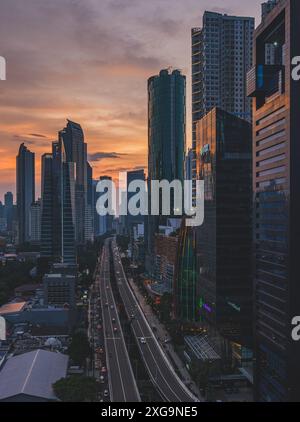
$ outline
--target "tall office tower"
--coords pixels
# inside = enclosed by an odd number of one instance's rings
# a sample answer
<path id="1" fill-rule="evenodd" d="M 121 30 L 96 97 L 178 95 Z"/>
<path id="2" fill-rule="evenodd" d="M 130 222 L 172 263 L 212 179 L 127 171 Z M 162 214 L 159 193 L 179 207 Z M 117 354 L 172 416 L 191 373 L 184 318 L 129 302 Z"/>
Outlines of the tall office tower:
<path id="1" fill-rule="evenodd" d="M 85 217 L 86 221 L 85 222 L 85 241 L 88 242 L 93 242 L 94 238 L 94 217 L 95 199 L 93 185 L 93 170 L 90 164 L 87 161 L 87 203 Z"/>
<path id="2" fill-rule="evenodd" d="M 94 207 L 95 212 L 94 216 L 95 226 L 95 236 L 101 236 L 107 233 L 108 232 L 112 231 L 113 216 L 110 215 L 102 216 L 97 213 L 96 205 L 98 200 L 101 196 L 102 194 L 96 191 L 99 181 L 103 181 L 107 180 L 112 181 L 112 178 L 108 176 L 101 176 L 98 182 L 94 180 L 95 198 L 95 209 Z"/>
<path id="3" fill-rule="evenodd" d="M 194 160 L 196 155 L 196 123 L 200 119 L 214 107 L 219 107 L 244 119 L 251 120 L 251 100 L 246 97 L 246 74 L 252 65 L 252 49 L 254 25 L 254 18 L 230 16 L 212 12 L 204 12 L 202 28 L 192 28 L 192 133 Z M 196 179 L 196 161 L 194 161 L 193 170 L 193 179 Z M 192 196 L 195 197 L 195 185 Z"/>
<path id="4" fill-rule="evenodd" d="M 33 153 L 22 143 L 19 149 L 19 153 L 16 159 L 17 181 L 17 196 L 18 218 L 18 242 L 21 244 L 30 241 L 29 229 L 30 225 L 30 206 L 35 200 L 35 154 Z"/>
<path id="5" fill-rule="evenodd" d="M 87 206 L 87 146 L 84 140 L 84 134 L 81 126 L 77 123 L 68 120 L 67 126 L 59 133 L 59 139 L 63 140 L 66 158 L 66 162 L 74 163 L 76 167 L 75 180 L 76 226 L 76 240 L 80 245 L 85 243 L 86 208 Z"/>
<path id="6" fill-rule="evenodd" d="M 65 157 L 64 145 L 61 139 L 59 141 L 52 144 L 52 154 L 44 154 L 42 158 L 42 204 L 41 227 L 41 256 L 46 259 L 52 262 L 61 262 L 67 264 L 76 264 L 75 231 L 75 164 L 71 162 L 66 162 Z"/>
<path id="7" fill-rule="evenodd" d="M 198 314 L 203 324 L 222 335 L 222 337 L 246 347 L 252 344 L 252 207 L 252 191 L 251 187 L 252 173 L 252 143 L 251 124 L 245 120 L 218 108 L 214 108 L 197 123 L 196 129 L 197 175 L 198 179 L 203 180 L 205 185 L 204 204 L 204 211 L 205 219 L 203 225 L 197 230 L 197 252 L 199 276 L 196 288 L 197 294 Z"/>
<path id="8" fill-rule="evenodd" d="M 4 211 L 7 222 L 7 229 L 8 231 L 12 231 L 13 213 L 13 196 L 12 192 L 7 192 L 4 196 Z"/>
<path id="9" fill-rule="evenodd" d="M 300 211 L 299 168 L 300 151 L 299 136 L 300 104 L 300 83 L 291 77 L 293 57 L 299 56 L 299 28 L 300 4 L 299 0 L 283 0 L 268 14 L 255 32 L 254 53 L 254 67 L 248 74 L 248 95 L 254 97 L 253 132 L 253 170 L 254 212 L 255 272 L 254 276 L 255 292 L 255 351 L 256 355 L 255 390 L 257 401 L 299 401 L 300 381 L 300 342 L 292 341 L 291 330 L 292 317 L 299 315 L 300 301 L 299 266 Z M 278 60 L 274 65 L 265 65 L 265 51 L 268 44 L 272 44 L 276 47 Z"/>
<path id="10" fill-rule="evenodd" d="M 128 205 L 130 200 L 133 196 L 134 198 L 135 193 L 132 193 L 128 192 L 128 189 L 131 182 L 140 181 L 145 182 L 145 173 L 143 169 L 139 169 L 141 170 L 136 170 L 127 172 L 127 201 Z M 130 214 L 128 208 L 127 211 L 127 215 L 126 222 L 128 233 L 131 237 L 133 234 L 133 226 L 137 224 L 143 224 L 145 219 L 144 215 L 140 215 L 134 216 Z"/>
<path id="11" fill-rule="evenodd" d="M 41 239 L 41 199 L 39 199 L 31 205 L 30 210 L 30 241 L 33 243 L 39 243 Z"/>
<path id="12" fill-rule="evenodd" d="M 184 178 L 184 164 L 186 140 L 186 77 L 178 70 L 162 70 L 158 76 L 151 77 L 148 81 L 148 168 L 149 188 L 151 180 L 167 180 L 171 182 L 176 179 L 183 182 Z M 161 219 L 160 217 L 148 216 L 147 232 L 148 268 L 153 267 L 151 263 L 151 257 L 154 253 L 154 237 Z"/>

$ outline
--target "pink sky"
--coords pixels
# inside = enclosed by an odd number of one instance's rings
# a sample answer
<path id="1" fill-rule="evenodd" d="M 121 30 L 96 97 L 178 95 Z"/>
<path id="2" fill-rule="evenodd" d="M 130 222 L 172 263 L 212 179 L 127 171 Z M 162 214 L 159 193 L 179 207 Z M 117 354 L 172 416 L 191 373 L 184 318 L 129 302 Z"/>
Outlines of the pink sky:
<path id="1" fill-rule="evenodd" d="M 0 27 L 0 55 L 7 59 L 7 81 L 0 81 L 0 201 L 7 190 L 15 191 L 15 157 L 20 143 L 24 142 L 36 154 L 37 194 L 40 190 L 40 154 L 51 150 L 51 142 L 56 139 L 57 132 L 64 127 L 67 118 L 79 122 L 83 127 L 89 152 L 97 161 L 91 162 L 95 178 L 105 174 L 117 175 L 118 171 L 147 166 L 147 78 L 170 66 L 181 69 L 187 75 L 188 135 L 186 143 L 190 144 L 190 28 L 201 25 L 203 11 L 208 10 L 231 14 L 256 17 L 259 23 L 261 1 L 243 2 L 239 0 L 229 0 L 220 2 L 207 0 L 90 0 L 1 0 Z"/>

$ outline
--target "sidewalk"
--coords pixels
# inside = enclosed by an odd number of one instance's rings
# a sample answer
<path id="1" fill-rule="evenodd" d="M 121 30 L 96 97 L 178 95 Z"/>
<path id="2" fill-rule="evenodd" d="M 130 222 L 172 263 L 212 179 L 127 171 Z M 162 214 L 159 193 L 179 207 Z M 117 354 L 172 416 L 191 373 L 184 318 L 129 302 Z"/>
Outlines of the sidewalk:
<path id="1" fill-rule="evenodd" d="M 163 324 L 159 320 L 153 312 L 152 308 L 146 303 L 145 299 L 134 282 L 132 278 L 128 278 L 129 283 L 136 296 L 141 307 L 151 327 L 155 326 L 157 330 L 154 334 L 161 345 L 165 353 L 173 367 L 175 367 L 177 373 L 188 388 L 202 401 L 204 401 L 198 388 L 192 379 L 184 364 L 178 355 L 175 351 L 173 345 L 170 343 L 165 344 L 163 341 L 170 338 L 168 333 Z"/>

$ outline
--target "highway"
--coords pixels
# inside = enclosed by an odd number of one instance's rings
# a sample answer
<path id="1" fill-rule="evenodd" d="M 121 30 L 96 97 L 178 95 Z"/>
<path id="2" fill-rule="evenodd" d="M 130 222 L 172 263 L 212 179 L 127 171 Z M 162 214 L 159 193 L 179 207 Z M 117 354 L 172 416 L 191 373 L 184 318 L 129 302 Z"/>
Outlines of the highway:
<path id="1" fill-rule="evenodd" d="M 96 284 L 99 289 L 99 295 L 101 303 L 103 326 L 106 357 L 109 385 L 109 390 L 111 402 L 140 402 L 141 400 L 134 376 L 124 339 L 122 329 L 117 310 L 110 282 L 110 249 L 109 251 L 110 240 L 106 240 L 103 249 L 101 260 L 99 264 L 96 279 Z"/>
<path id="2" fill-rule="evenodd" d="M 167 402 L 194 402 L 199 401 L 188 389 L 178 377 L 154 335 L 152 330 L 147 321 L 128 282 L 125 274 L 116 242 L 114 237 L 112 241 L 112 250 L 114 262 L 115 275 L 120 294 L 128 317 L 131 321 L 131 326 L 144 362 L 146 368 L 153 383 L 162 397 Z"/>

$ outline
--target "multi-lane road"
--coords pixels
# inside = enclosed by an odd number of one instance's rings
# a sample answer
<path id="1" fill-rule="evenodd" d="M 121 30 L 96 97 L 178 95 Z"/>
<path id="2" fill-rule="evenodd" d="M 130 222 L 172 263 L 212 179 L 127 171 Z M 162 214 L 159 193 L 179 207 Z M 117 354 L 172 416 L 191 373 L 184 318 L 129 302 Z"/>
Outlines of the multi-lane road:
<path id="1" fill-rule="evenodd" d="M 104 337 L 109 385 L 110 398 L 112 402 L 137 402 L 141 401 L 135 378 L 133 372 L 124 339 L 122 329 L 111 286 L 110 277 L 111 279 L 110 268 L 110 240 L 106 240 L 96 275 L 96 285 L 99 289 L 99 295 L 101 302 Z"/>
<path id="2" fill-rule="evenodd" d="M 153 383 L 162 397 L 164 401 L 171 402 L 192 402 L 199 401 L 188 389 L 178 377 L 157 340 L 141 308 L 138 303 L 136 298 L 127 280 L 122 264 L 120 254 L 114 237 L 111 241 L 115 275 L 120 294 L 128 317 L 131 321 L 132 331 L 135 337 L 143 359 L 146 368 Z"/>

